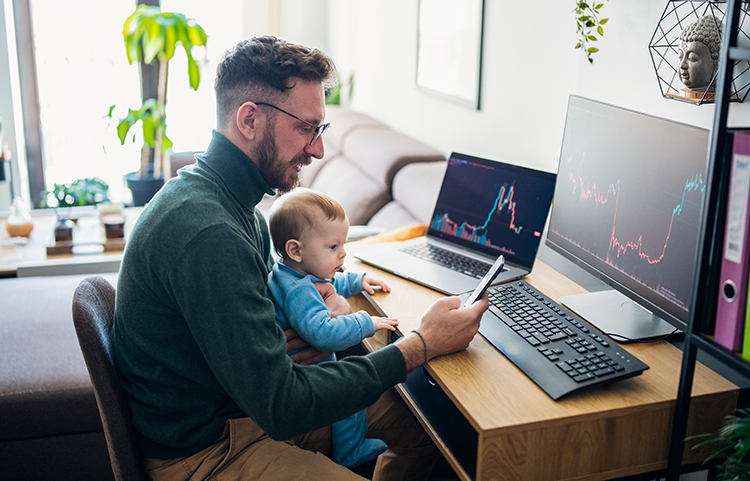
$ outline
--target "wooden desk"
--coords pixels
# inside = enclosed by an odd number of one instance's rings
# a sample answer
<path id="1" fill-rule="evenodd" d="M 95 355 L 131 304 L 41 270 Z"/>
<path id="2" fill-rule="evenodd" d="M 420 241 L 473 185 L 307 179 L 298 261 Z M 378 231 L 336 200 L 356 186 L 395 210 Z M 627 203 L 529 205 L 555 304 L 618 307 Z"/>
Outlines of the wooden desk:
<path id="1" fill-rule="evenodd" d="M 5 225 L 6 218 L 0 218 L 0 277 L 12 277 L 19 276 L 73 274 L 116 272 L 122 259 L 122 251 L 116 251 L 91 254 L 69 254 L 47 255 L 46 248 L 54 234 L 54 227 L 57 219 L 53 209 L 32 211 L 34 229 L 25 244 L 20 244 L 10 240 Z M 143 207 L 131 207 L 124 210 L 125 220 L 125 236 L 127 237 Z M 98 216 L 94 207 L 75 207 L 72 214 L 76 217 Z"/>
<path id="2" fill-rule="evenodd" d="M 625 345 L 628 350 L 650 366 L 642 375 L 599 388 L 570 395 L 556 402 L 550 398 L 478 333 L 466 351 L 434 359 L 423 369 L 436 384 L 432 387 L 420 368 L 411 373 L 408 382 L 398 387 L 400 393 L 462 480 L 602 480 L 648 472 L 666 468 L 673 414 L 681 368 L 682 352 L 667 342 Z M 415 329 L 423 312 L 440 294 L 360 263 L 352 255 L 371 246 L 350 244 L 346 267 L 351 270 L 366 270 L 369 274 L 385 279 L 392 288 L 391 294 L 359 295 L 351 300 L 355 308 L 399 319 L 399 335 Z M 723 423 L 723 417 L 734 412 L 739 391 L 736 386 L 702 365 L 697 365 L 687 435 L 715 432 Z M 586 291 L 543 262 L 538 261 L 527 281 L 552 299 Z M 686 445 L 684 463 L 702 462 L 715 448 L 692 450 Z M 369 347 L 375 349 L 387 340 L 382 335 L 370 340 Z"/>

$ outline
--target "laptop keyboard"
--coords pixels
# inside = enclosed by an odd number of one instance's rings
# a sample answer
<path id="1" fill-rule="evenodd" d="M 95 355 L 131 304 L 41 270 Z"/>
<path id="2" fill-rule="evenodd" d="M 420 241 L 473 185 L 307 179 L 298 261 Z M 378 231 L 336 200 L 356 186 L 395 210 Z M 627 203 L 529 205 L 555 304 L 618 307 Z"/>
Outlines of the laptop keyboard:
<path id="1" fill-rule="evenodd" d="M 520 281 L 489 288 L 490 306 L 481 323 L 479 331 L 483 336 L 506 356 L 554 400 L 572 392 L 628 378 L 640 374 L 650 367 L 623 349 L 606 335 L 565 309 L 556 302 L 535 290 L 525 282 Z"/>
<path id="2" fill-rule="evenodd" d="M 436 263 L 455 271 L 480 279 L 490 270 L 491 264 L 476 260 L 449 250 L 425 243 L 424 244 L 405 247 L 400 250 L 410 255 Z"/>

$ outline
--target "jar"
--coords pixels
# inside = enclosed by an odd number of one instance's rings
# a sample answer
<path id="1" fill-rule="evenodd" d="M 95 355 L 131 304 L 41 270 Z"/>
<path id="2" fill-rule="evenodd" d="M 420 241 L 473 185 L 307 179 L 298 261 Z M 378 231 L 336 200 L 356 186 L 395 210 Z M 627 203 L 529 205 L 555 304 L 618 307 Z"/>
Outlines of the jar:
<path id="1" fill-rule="evenodd" d="M 73 229 L 75 225 L 73 221 L 69 219 L 65 218 L 59 218 L 55 226 L 54 233 L 56 242 L 65 242 L 63 241 L 72 242 L 73 240 Z"/>
<path id="2" fill-rule="evenodd" d="M 20 196 L 18 196 L 13 199 L 10 209 L 9 215 L 6 221 L 6 229 L 11 237 L 29 237 L 33 229 L 33 222 L 28 208 L 26 204 Z"/>

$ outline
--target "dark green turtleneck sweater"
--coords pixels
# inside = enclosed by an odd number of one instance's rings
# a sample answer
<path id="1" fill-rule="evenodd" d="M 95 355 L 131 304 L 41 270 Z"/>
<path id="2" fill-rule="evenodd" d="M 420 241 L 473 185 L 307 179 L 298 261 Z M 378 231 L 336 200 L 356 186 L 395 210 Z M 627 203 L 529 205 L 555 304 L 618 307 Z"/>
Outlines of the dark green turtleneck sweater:
<path id="1" fill-rule="evenodd" d="M 266 278 L 271 265 L 270 242 L 265 219 L 255 207 L 265 193 L 273 193 L 249 157 L 216 131 L 208 149 L 193 166 L 181 170 L 178 178 L 170 180 L 145 208 L 129 238 L 119 276 L 113 336 L 114 357 L 132 414 L 143 456 L 168 460 L 193 454 L 218 440 L 227 419 L 249 416 L 274 439 L 281 440 L 330 424 L 373 404 L 384 391 L 406 378 L 405 362 L 397 348 L 391 346 L 364 357 L 351 357 L 342 361 L 309 366 L 294 365 L 287 356 L 284 333 L 276 326 L 273 304 L 266 296 Z"/>

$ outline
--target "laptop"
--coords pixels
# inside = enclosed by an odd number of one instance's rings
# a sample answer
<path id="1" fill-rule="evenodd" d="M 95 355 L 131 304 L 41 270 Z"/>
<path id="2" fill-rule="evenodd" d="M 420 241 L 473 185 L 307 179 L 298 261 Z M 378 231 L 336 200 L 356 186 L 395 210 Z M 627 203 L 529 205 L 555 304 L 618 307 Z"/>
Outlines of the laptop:
<path id="1" fill-rule="evenodd" d="M 549 213 L 555 186 L 556 174 L 508 164 L 459 153 L 451 153 L 426 236 L 387 244 L 355 254 L 360 261 L 448 295 L 457 295 L 473 290 L 501 253 L 505 258 L 505 266 L 492 285 L 521 278 L 531 272 Z"/>

